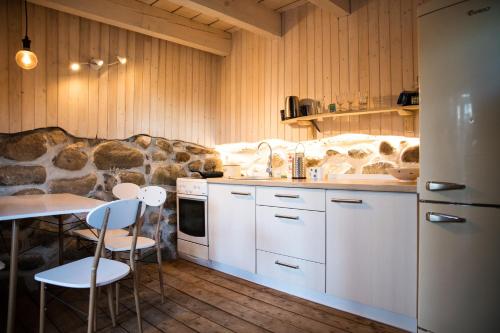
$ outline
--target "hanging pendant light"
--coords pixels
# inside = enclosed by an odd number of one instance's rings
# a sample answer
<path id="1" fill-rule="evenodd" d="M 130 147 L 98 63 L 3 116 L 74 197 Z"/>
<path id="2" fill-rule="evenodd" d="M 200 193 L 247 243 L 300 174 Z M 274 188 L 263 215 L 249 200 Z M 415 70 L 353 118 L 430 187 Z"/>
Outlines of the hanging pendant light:
<path id="1" fill-rule="evenodd" d="M 28 21 L 27 4 L 27 0 L 24 1 L 25 7 L 25 36 L 22 41 L 23 48 L 16 53 L 15 59 L 18 66 L 24 69 L 28 70 L 32 69 L 36 67 L 38 63 L 37 57 L 35 53 L 31 51 L 30 47 L 31 41 L 28 37 L 27 33 L 28 31 Z"/>

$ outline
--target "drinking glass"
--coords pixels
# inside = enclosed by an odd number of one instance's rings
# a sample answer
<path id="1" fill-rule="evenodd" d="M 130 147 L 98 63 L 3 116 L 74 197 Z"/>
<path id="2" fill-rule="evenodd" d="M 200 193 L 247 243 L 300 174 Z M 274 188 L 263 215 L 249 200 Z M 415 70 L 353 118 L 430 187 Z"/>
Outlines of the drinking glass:
<path id="1" fill-rule="evenodd" d="M 349 92 L 347 95 L 348 109 L 349 111 L 353 110 L 353 108 L 352 106 L 356 98 L 357 94 L 352 92 Z"/>
<path id="2" fill-rule="evenodd" d="M 345 92 L 337 94 L 337 103 L 339 107 L 339 111 L 345 111 L 346 96 L 346 93 Z"/>
<path id="3" fill-rule="evenodd" d="M 368 98 L 368 93 L 366 92 L 359 92 L 359 109 L 362 110 L 367 110 Z"/>

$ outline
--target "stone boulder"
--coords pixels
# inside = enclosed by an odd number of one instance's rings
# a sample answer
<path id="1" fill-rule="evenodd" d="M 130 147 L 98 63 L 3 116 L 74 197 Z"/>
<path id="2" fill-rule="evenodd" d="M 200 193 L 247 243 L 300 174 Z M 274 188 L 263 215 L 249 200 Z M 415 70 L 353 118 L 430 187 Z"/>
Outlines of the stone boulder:
<path id="1" fill-rule="evenodd" d="M 278 168 L 283 166 L 285 162 L 281 156 L 279 154 L 275 153 L 272 157 L 272 167 L 274 168 Z"/>
<path id="2" fill-rule="evenodd" d="M 196 160 L 189 163 L 188 166 L 189 171 L 193 172 L 197 172 L 201 171 L 203 164 L 204 163 L 200 160 Z"/>
<path id="3" fill-rule="evenodd" d="M 189 178 L 196 179 L 201 179 L 204 177 L 198 172 L 192 172 L 189 174 Z"/>
<path id="4" fill-rule="evenodd" d="M 82 149 L 84 144 L 81 142 L 66 146 L 63 150 L 61 150 L 53 160 L 53 164 L 57 167 L 62 169 L 75 171 L 76 170 L 81 170 L 86 164 L 88 160 L 88 156 Z"/>
<path id="5" fill-rule="evenodd" d="M 386 141 L 382 141 L 379 146 L 379 153 L 383 155 L 389 155 L 393 154 L 396 150 L 396 149 L 390 142 Z"/>
<path id="6" fill-rule="evenodd" d="M 401 155 L 401 162 L 408 163 L 418 163 L 419 161 L 419 145 L 415 145 L 417 146 L 411 146 L 404 149 Z"/>
<path id="7" fill-rule="evenodd" d="M 24 189 L 16 192 L 11 195 L 13 195 L 17 196 L 18 195 L 33 195 L 44 194 L 46 193 L 42 190 L 37 188 L 27 188 L 29 189 Z"/>
<path id="8" fill-rule="evenodd" d="M 49 193 L 72 193 L 78 195 L 86 195 L 93 190 L 97 182 L 97 178 L 95 174 L 90 174 L 83 177 L 78 178 L 66 179 L 56 179 L 49 182 Z"/>
<path id="9" fill-rule="evenodd" d="M 167 196 L 164 207 L 168 209 L 172 209 L 175 210 L 176 208 L 177 197 L 176 192 L 169 192 L 171 191 L 167 192 Z"/>
<path id="10" fill-rule="evenodd" d="M 152 140 L 150 136 L 144 135 L 140 135 L 135 138 L 134 142 L 144 149 L 148 148 L 151 143 Z"/>
<path id="11" fill-rule="evenodd" d="M 11 186 L 33 184 L 41 184 L 45 183 L 46 177 L 46 169 L 42 166 L 32 166 L 10 165 L 0 166 L 0 186 Z"/>
<path id="12" fill-rule="evenodd" d="M 204 171 L 207 172 L 219 171 L 223 171 L 223 164 L 221 160 L 217 158 L 209 158 L 205 160 L 204 165 Z"/>
<path id="13" fill-rule="evenodd" d="M 326 155 L 329 157 L 333 157 L 336 156 L 345 155 L 339 151 L 335 149 L 329 149 L 326 151 Z"/>
<path id="14" fill-rule="evenodd" d="M 60 144 L 65 143 L 68 141 L 68 138 L 66 134 L 60 129 L 53 129 L 47 133 L 47 137 L 51 145 L 56 145 Z"/>
<path id="15" fill-rule="evenodd" d="M 163 161 L 167 160 L 168 157 L 167 153 L 161 150 L 157 151 L 155 151 L 152 155 L 152 160 L 155 161 Z"/>
<path id="16" fill-rule="evenodd" d="M 197 155 L 204 154 L 214 154 L 215 152 L 215 150 L 211 148 L 208 148 L 201 146 L 187 145 L 185 148 L 189 153 Z"/>
<path id="17" fill-rule="evenodd" d="M 386 161 L 377 161 L 379 162 L 375 162 L 367 164 L 362 167 L 362 173 L 365 174 L 387 174 L 387 169 L 393 168 L 396 167 L 396 164 L 392 162 Z"/>
<path id="18" fill-rule="evenodd" d="M 133 183 L 139 186 L 141 186 L 145 184 L 146 183 L 145 178 L 143 174 L 139 172 L 123 171 L 119 173 L 119 177 L 122 183 Z"/>
<path id="19" fill-rule="evenodd" d="M 104 190 L 108 192 L 111 192 L 114 187 L 118 184 L 118 181 L 114 175 L 106 174 L 103 175 L 104 181 Z"/>
<path id="20" fill-rule="evenodd" d="M 156 140 L 156 146 L 157 146 L 164 151 L 168 153 L 172 153 L 173 151 L 172 145 L 166 140 L 164 139 L 159 139 L 161 138 L 157 139 Z"/>
<path id="21" fill-rule="evenodd" d="M 322 162 L 322 159 L 310 157 L 306 157 L 305 159 L 305 163 L 306 167 L 315 167 L 319 166 Z"/>
<path id="22" fill-rule="evenodd" d="M 144 155 L 137 149 L 129 147 L 118 141 L 108 141 L 97 146 L 94 152 L 94 162 L 97 168 L 101 170 L 107 170 L 115 168 L 124 169 L 128 169 L 142 166 L 144 162 Z"/>
<path id="23" fill-rule="evenodd" d="M 175 161 L 179 163 L 183 163 L 189 161 L 191 157 L 189 153 L 185 152 L 177 152 L 175 155 Z"/>
<path id="24" fill-rule="evenodd" d="M 0 152 L 2 156 L 8 159 L 18 161 L 32 161 L 38 158 L 46 153 L 47 149 L 46 145 L 47 141 L 45 137 L 42 133 L 30 133 L 32 134 L 20 135 L 7 139 L 5 143 L 2 144 L 3 147 L 0 147 Z"/>
<path id="25" fill-rule="evenodd" d="M 363 149 L 353 148 L 348 151 L 348 156 L 354 159 L 361 159 L 366 158 L 369 154 L 373 153 L 367 149 Z"/>
<path id="26" fill-rule="evenodd" d="M 177 178 L 182 177 L 186 177 L 187 174 L 180 164 L 171 164 L 170 165 L 162 166 L 155 169 L 152 176 L 151 183 L 153 185 L 170 185 L 175 186 Z"/>

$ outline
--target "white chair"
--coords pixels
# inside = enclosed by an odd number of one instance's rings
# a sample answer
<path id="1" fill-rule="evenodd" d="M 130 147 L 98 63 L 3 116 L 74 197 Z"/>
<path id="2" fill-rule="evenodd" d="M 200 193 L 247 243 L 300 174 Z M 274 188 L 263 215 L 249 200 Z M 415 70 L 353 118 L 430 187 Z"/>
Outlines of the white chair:
<path id="1" fill-rule="evenodd" d="M 83 288 L 90 289 L 89 299 L 87 331 L 89 333 L 96 331 L 96 287 L 108 286 L 108 300 L 113 326 L 117 325 L 112 302 L 113 292 L 112 284 L 127 276 L 132 271 L 134 284 L 134 296 L 138 322 L 138 331 L 142 332 L 141 316 L 139 302 L 137 271 L 134 255 L 136 245 L 142 202 L 137 199 L 115 201 L 101 205 L 90 212 L 87 217 L 87 223 L 99 232 L 98 242 L 94 256 L 82 259 L 35 274 L 35 280 L 41 282 L 40 290 L 40 325 L 39 332 L 43 333 L 45 328 L 46 284 L 70 288 Z M 128 227 L 134 225 L 131 245 L 130 260 L 130 266 L 121 262 L 104 258 L 101 258 L 107 230 L 114 230 Z"/>
<path id="2" fill-rule="evenodd" d="M 140 188 L 138 185 L 131 183 L 120 183 L 113 187 L 112 192 L 114 196 L 118 199 L 136 199 Z M 81 229 L 73 230 L 72 233 L 74 236 L 79 237 L 86 240 L 97 242 L 98 238 L 96 229 L 85 228 Z M 109 230 L 106 235 L 106 238 L 129 236 L 129 230 L 121 229 L 117 229 L 115 230 Z"/>
<path id="3" fill-rule="evenodd" d="M 136 250 L 151 248 L 156 246 L 157 261 L 158 265 L 160 283 L 161 293 L 161 300 L 164 304 L 164 293 L 163 276 L 161 252 L 161 239 L 160 235 L 161 227 L 161 223 L 163 208 L 167 196 L 166 192 L 163 188 L 156 186 L 150 186 L 139 189 L 138 198 L 139 199 L 148 206 L 159 207 L 157 224 L 155 230 L 154 239 L 146 237 L 137 237 Z M 126 236 L 122 237 L 107 238 L 105 242 L 105 248 L 113 253 L 115 252 L 130 251 L 132 250 L 133 237 Z M 118 301 L 119 293 L 117 284 L 116 296 L 118 306 Z"/>

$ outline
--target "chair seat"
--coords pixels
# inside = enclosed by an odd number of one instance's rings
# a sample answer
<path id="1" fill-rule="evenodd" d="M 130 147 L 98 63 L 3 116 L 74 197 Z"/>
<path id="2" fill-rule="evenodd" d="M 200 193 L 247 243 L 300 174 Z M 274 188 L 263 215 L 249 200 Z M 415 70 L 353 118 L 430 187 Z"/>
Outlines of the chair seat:
<path id="1" fill-rule="evenodd" d="M 106 249 L 113 252 L 124 251 L 131 251 L 133 236 L 127 236 L 125 237 L 118 237 L 110 238 L 105 240 L 105 245 Z M 156 243 L 154 240 L 146 237 L 137 237 L 136 250 L 143 249 L 154 247 Z"/>
<path id="2" fill-rule="evenodd" d="M 91 270 L 94 258 L 92 257 L 89 257 L 47 270 L 36 274 L 34 279 L 37 281 L 59 286 L 73 288 L 90 288 L 91 282 Z M 128 275 L 130 271 L 130 267 L 128 265 L 118 261 L 102 258 L 101 258 L 98 266 L 96 284 L 97 287 L 110 284 L 119 280 Z"/>
<path id="3" fill-rule="evenodd" d="M 83 229 L 73 230 L 72 233 L 74 235 L 88 240 L 98 242 L 97 231 L 96 229 L 91 229 L 85 228 Z M 128 230 L 120 229 L 112 229 L 106 231 L 105 239 L 116 237 L 121 237 L 128 236 L 129 233 Z"/>

